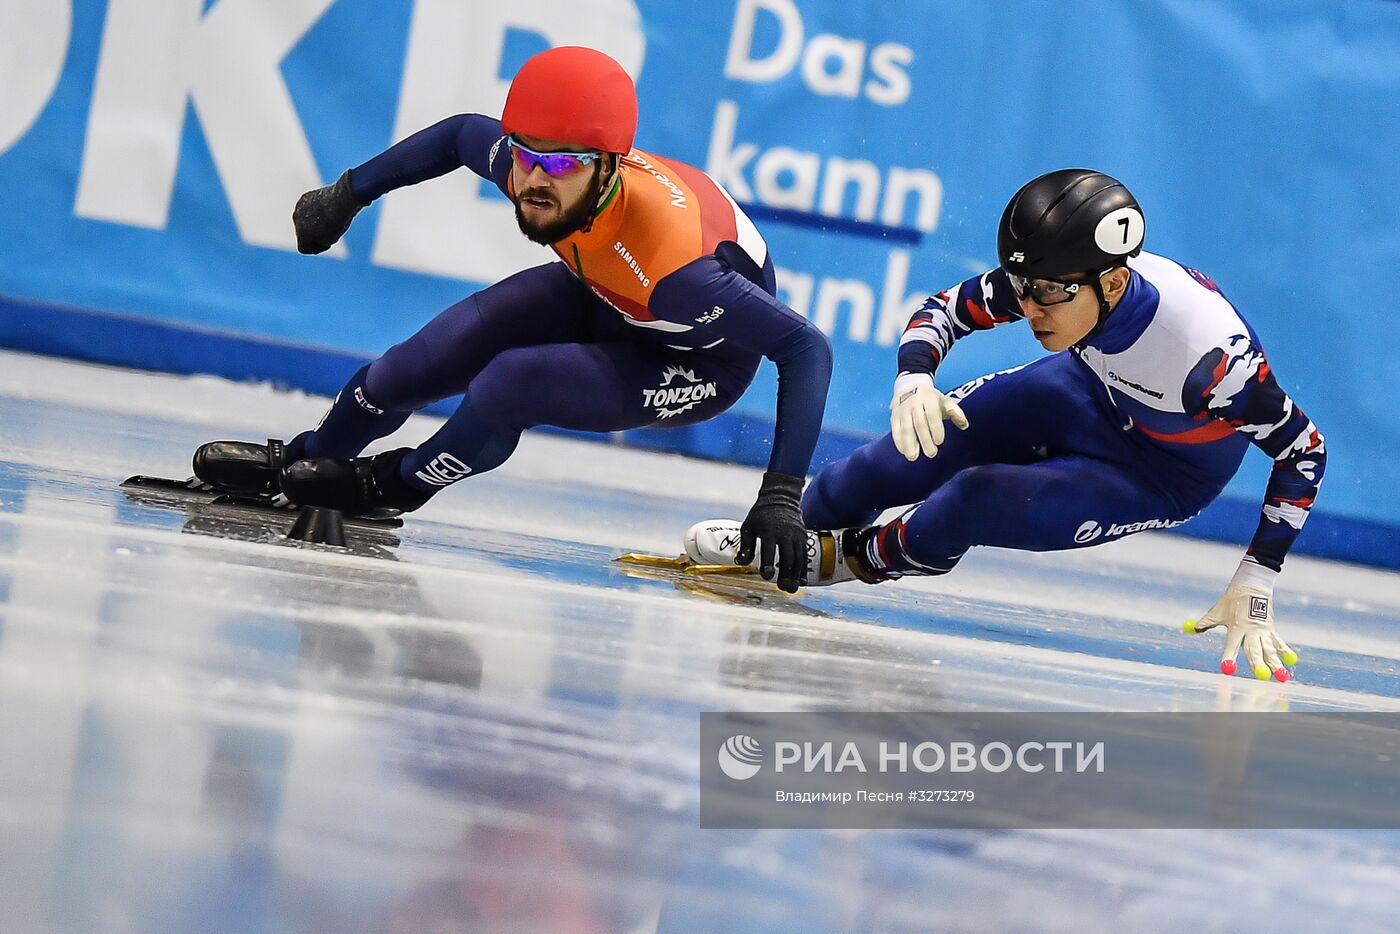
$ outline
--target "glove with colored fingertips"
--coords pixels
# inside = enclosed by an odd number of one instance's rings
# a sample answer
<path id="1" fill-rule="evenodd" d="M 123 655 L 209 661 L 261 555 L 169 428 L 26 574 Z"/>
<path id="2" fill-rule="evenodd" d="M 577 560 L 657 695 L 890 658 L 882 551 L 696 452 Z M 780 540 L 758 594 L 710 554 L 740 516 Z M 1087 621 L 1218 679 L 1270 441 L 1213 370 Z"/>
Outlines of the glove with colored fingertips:
<path id="1" fill-rule="evenodd" d="M 945 439 L 944 421 L 948 420 L 960 429 L 968 428 L 968 420 L 958 405 L 936 388 L 931 375 L 919 373 L 903 373 L 896 379 L 893 398 L 890 405 L 892 438 L 899 452 L 911 462 L 917 461 L 920 455 L 933 458 Z"/>
<path id="2" fill-rule="evenodd" d="M 741 526 L 739 550 L 734 562 L 740 566 L 753 563 L 756 547 L 760 556 L 759 569 L 764 580 L 776 580 L 778 588 L 791 594 L 806 583 L 808 564 L 807 536 L 800 509 L 803 478 L 768 471 L 764 474 L 758 497 Z"/>
<path id="3" fill-rule="evenodd" d="M 356 214 L 365 206 L 354 193 L 350 181 L 350 170 L 347 169 L 336 182 L 331 185 L 309 191 L 301 195 L 293 211 L 292 218 L 297 238 L 298 252 L 305 254 L 321 254 L 338 242 L 348 229 Z"/>
<path id="4" fill-rule="evenodd" d="M 1296 664 L 1298 656 L 1276 633 L 1272 611 L 1273 585 L 1279 573 L 1245 558 L 1242 562 L 1221 599 L 1199 620 L 1187 620 L 1184 626 L 1186 632 L 1199 633 L 1221 626 L 1226 627 L 1225 645 L 1221 656 L 1220 667 L 1223 674 L 1234 675 L 1237 669 L 1237 656 L 1242 646 L 1251 671 L 1258 680 L 1268 680 L 1271 676 L 1284 683 L 1292 676 L 1288 667 Z"/>

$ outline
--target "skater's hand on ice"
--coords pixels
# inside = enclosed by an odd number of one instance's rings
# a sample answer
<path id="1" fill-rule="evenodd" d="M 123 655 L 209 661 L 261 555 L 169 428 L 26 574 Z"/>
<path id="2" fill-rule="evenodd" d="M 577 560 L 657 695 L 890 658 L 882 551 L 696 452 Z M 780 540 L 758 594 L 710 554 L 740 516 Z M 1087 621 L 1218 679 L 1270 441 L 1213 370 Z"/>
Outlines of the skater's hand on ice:
<path id="1" fill-rule="evenodd" d="M 960 429 L 968 428 L 968 420 L 958 405 L 935 388 L 933 378 L 927 374 L 904 373 L 897 378 L 891 405 L 891 431 L 894 442 L 900 453 L 913 463 L 921 454 L 933 458 L 945 438 L 944 420 L 949 420 Z"/>
<path id="2" fill-rule="evenodd" d="M 364 205 L 358 200 L 351 187 L 349 169 L 334 184 L 306 192 L 299 198 L 292 215 L 299 252 L 306 254 L 322 254 L 340 240 L 349 227 L 354 217 Z"/>
<path id="3" fill-rule="evenodd" d="M 1226 637 L 1220 663 L 1221 671 L 1229 676 L 1235 674 L 1238 651 L 1243 646 L 1248 664 L 1256 679 L 1267 680 L 1271 675 L 1282 683 L 1291 677 L 1288 666 L 1295 665 L 1298 657 L 1278 635 L 1275 630 L 1272 608 L 1272 591 L 1277 572 L 1245 559 L 1240 565 L 1224 595 L 1200 620 L 1188 620 L 1183 628 L 1188 632 L 1200 633 L 1219 626 L 1226 626 Z"/>
<path id="4" fill-rule="evenodd" d="M 758 497 L 741 526 L 739 550 L 735 560 L 737 565 L 747 565 L 753 562 L 756 544 L 760 555 L 759 572 L 766 581 L 776 579 L 778 588 L 790 594 L 805 584 L 808 565 L 806 530 L 800 513 L 800 500 L 803 478 L 768 472 L 764 476 Z"/>

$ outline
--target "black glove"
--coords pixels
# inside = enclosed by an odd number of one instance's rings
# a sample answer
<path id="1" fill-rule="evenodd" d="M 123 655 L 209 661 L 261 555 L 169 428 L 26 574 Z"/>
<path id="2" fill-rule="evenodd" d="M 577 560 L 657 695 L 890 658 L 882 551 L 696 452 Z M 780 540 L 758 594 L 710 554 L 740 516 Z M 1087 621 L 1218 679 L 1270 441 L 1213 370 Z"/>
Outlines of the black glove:
<path id="1" fill-rule="evenodd" d="M 292 213 L 299 252 L 305 254 L 322 254 L 340 240 L 349 227 L 355 215 L 365 206 L 354 193 L 350 183 L 350 172 L 348 168 L 334 184 L 306 192 L 299 199 Z"/>
<path id="2" fill-rule="evenodd" d="M 760 572 L 765 580 L 774 580 L 776 555 L 777 587 L 790 594 L 806 583 L 808 567 L 807 535 L 800 511 L 800 499 L 803 486 L 803 478 L 771 472 L 764 473 L 758 497 L 741 526 L 740 545 L 735 564 L 748 565 L 754 560 L 756 540 L 760 540 Z"/>

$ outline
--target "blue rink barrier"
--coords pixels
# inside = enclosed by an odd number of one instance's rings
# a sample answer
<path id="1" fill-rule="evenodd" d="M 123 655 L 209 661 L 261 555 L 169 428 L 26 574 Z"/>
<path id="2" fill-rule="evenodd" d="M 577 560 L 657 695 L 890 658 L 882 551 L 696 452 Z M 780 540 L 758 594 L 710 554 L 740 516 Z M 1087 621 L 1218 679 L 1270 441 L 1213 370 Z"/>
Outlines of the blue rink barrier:
<path id="1" fill-rule="evenodd" d="M 511 76 L 529 56 L 552 45 L 588 44 L 617 58 L 638 82 L 638 147 L 706 170 L 756 221 L 775 265 L 778 297 L 830 337 L 836 359 L 816 467 L 887 427 L 887 392 L 900 334 L 920 301 L 995 264 L 996 221 L 1012 191 L 1044 170 L 1087 165 L 1122 177 L 1147 212 L 1147 248 L 1209 274 L 1260 336 L 1277 380 L 1325 435 L 1329 456 L 1319 510 L 1299 546 L 1339 557 L 1400 562 L 1400 457 L 1400 331 L 1392 327 L 1382 271 L 1400 265 L 1400 215 L 1377 209 L 1376 193 L 1400 189 L 1395 89 L 1400 77 L 1400 2 L 1385 0 L 1106 0 L 1097 3 L 744 0 L 682 5 L 664 0 L 599 0 L 587 5 L 463 3 L 459 0 L 271 2 L 267 0 L 11 0 L 11 27 L 0 32 L 0 195 L 7 221 L 0 280 L 10 344 L 109 363 L 270 381 L 333 393 L 348 366 L 405 338 L 463 296 L 556 256 L 518 236 L 508 199 L 465 169 L 387 194 L 359 215 L 339 246 L 321 257 L 300 256 L 288 215 L 297 197 L 452 112 L 500 113 Z M 777 389 L 768 367 L 722 420 L 696 428 L 622 434 L 620 442 L 748 463 L 765 462 Z M 940 384 L 951 387 L 1042 355 L 1026 326 L 1011 325 L 962 340 L 939 368 Z M 1241 542 L 1251 533 L 1270 464 L 1252 453 L 1225 492 L 1243 512 L 1210 511 L 1189 529 Z M 1105 55 L 1059 56 L 1050 70 L 1002 54 L 1006 35 L 1037 35 L 1037 49 L 1079 49 L 1089 35 Z M 56 307 L 138 315 L 143 319 L 57 320 Z"/>
<path id="2" fill-rule="evenodd" d="M 349 375 L 372 358 L 347 352 L 141 318 L 0 298 L 0 347 L 109 365 L 180 374 L 207 374 L 238 381 L 256 381 L 324 396 L 336 395 Z M 768 463 L 773 427 L 773 420 L 731 411 L 702 424 L 673 429 L 638 429 L 604 435 L 547 427 L 536 429 L 546 433 L 759 467 Z M 1400 526 L 1330 513 L 1315 508 L 1292 552 L 1400 571 Z M 1171 531 L 1188 537 L 1246 546 L 1259 520 L 1259 502 L 1223 495 L 1189 523 Z M 824 428 L 813 461 L 812 472 L 846 455 L 874 436 Z M 455 397 L 430 406 L 424 411 L 445 417 L 456 408 Z"/>

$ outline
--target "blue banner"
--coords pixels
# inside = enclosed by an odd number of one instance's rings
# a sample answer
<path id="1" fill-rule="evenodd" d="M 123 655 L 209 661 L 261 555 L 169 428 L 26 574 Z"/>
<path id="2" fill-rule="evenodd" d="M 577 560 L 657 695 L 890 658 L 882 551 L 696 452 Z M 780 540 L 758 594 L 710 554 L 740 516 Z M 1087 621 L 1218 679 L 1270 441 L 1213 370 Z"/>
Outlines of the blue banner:
<path id="1" fill-rule="evenodd" d="M 445 0 L 8 0 L 0 23 L 0 196 L 7 231 L 0 266 L 4 342 L 136 365 L 184 367 L 180 341 L 129 340 L 130 327 L 73 332 L 36 303 L 116 313 L 154 323 L 238 335 L 215 372 L 268 376 L 318 389 L 329 379 L 248 359 L 248 348 L 273 343 L 326 349 L 335 365 L 376 354 L 473 289 L 552 256 L 517 234 L 508 201 L 466 171 L 384 197 L 327 256 L 298 256 L 288 215 L 296 196 L 452 112 L 499 113 L 511 75 L 528 56 L 552 44 L 588 44 L 609 52 L 636 76 L 642 103 L 638 146 L 703 167 L 749 209 L 775 255 L 783 298 L 833 336 L 837 364 L 826 423 L 833 437 L 852 439 L 884 431 L 897 340 L 912 306 L 994 262 L 995 224 L 1008 197 L 1028 178 L 1059 166 L 1093 166 L 1124 179 L 1146 208 L 1147 247 L 1209 273 L 1260 333 L 1278 379 L 1326 434 L 1330 463 L 1317 514 L 1400 526 L 1400 502 L 1381 491 L 1400 488 L 1399 338 L 1388 277 L 1400 266 L 1400 219 L 1387 207 L 1400 187 L 1400 4 L 1383 0 L 909 0 L 857 5 L 844 0 L 595 0 L 494 4 Z M 941 370 L 944 388 L 1042 354 L 1023 324 L 963 340 Z M 773 411 L 775 386 L 769 366 L 727 424 L 761 435 Z M 1270 464 L 1254 452 L 1228 493 L 1255 509 Z M 702 453 L 729 452 L 715 434 L 700 434 Z"/>

